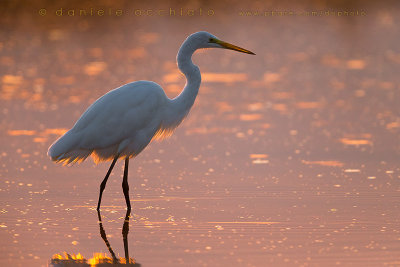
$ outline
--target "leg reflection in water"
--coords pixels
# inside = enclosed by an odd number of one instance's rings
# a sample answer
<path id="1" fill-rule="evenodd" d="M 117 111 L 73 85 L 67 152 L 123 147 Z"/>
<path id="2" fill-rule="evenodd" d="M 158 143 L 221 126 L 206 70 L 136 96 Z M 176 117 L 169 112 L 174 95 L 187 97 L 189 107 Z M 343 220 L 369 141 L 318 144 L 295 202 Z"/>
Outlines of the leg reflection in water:
<path id="1" fill-rule="evenodd" d="M 141 265 L 137 263 L 135 263 L 134 259 L 129 257 L 128 237 L 129 229 L 129 222 L 130 218 L 131 210 L 132 209 L 128 208 L 125 216 L 123 225 L 122 230 L 123 241 L 125 254 L 125 258 L 118 259 L 115 254 L 107 238 L 102 222 L 101 215 L 99 210 L 97 211 L 98 215 L 98 219 L 100 231 L 100 234 L 108 249 L 111 255 L 113 264 L 127 264 L 125 265 L 140 267 Z"/>
<path id="2" fill-rule="evenodd" d="M 100 230 L 100 234 L 108 249 L 112 257 L 113 261 L 113 263 L 118 263 L 118 259 L 117 259 L 113 250 L 107 238 L 105 231 L 103 227 L 100 211 L 98 209 L 97 214 L 98 212 L 98 221 Z"/>
<path id="3" fill-rule="evenodd" d="M 56 254 L 51 258 L 49 266 L 56 267 L 65 267 L 80 266 L 78 267 L 87 266 L 107 266 L 109 265 L 114 267 L 121 266 L 131 266 L 138 267 L 142 266 L 138 263 L 135 263 L 134 259 L 129 257 L 128 239 L 129 227 L 129 223 L 131 211 L 129 207 L 125 216 L 123 225 L 122 229 L 122 233 L 124 246 L 125 258 L 118 258 L 115 254 L 107 238 L 103 225 L 99 209 L 97 214 L 101 237 L 104 241 L 110 253 L 111 258 L 107 256 L 102 253 L 94 253 L 93 258 L 89 259 L 84 258 L 80 253 L 77 255 L 64 252 L 64 255 L 60 254 Z"/>

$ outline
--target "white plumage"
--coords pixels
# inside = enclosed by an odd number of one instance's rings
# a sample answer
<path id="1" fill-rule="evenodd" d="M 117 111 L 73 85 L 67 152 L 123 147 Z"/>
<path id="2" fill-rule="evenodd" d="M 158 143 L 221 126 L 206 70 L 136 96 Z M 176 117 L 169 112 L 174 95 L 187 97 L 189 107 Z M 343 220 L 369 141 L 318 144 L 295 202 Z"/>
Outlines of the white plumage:
<path id="1" fill-rule="evenodd" d="M 63 161 L 67 163 L 86 159 L 92 152 L 96 161 L 107 160 L 111 159 L 118 154 L 122 157 L 130 156 L 135 156 L 143 150 L 153 137 L 163 137 L 174 129 L 180 122 L 166 124 L 165 115 L 171 114 L 171 107 L 173 104 L 173 100 L 168 99 L 161 87 L 155 83 L 147 81 L 137 81 L 120 87 L 109 92 L 97 100 L 87 109 L 76 123 L 73 128 L 56 141 L 50 148 L 48 153 L 51 158 L 56 161 Z"/>

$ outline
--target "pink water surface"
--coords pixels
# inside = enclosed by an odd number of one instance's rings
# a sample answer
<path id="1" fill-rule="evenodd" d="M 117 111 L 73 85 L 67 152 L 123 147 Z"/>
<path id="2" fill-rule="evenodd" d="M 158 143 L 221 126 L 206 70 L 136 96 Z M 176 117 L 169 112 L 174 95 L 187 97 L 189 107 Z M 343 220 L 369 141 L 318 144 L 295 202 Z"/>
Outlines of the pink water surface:
<path id="1" fill-rule="evenodd" d="M 201 30 L 209 31 L 224 40 L 254 51 L 257 55 L 253 56 L 217 49 L 198 52 L 193 59 L 204 75 L 198 98 L 189 116 L 168 140 L 153 143 L 131 163 L 129 180 L 133 207 L 128 239 L 130 255 L 143 266 L 400 266 L 399 200 L 400 164 L 400 93 L 399 3 L 375 4 L 368 2 L 310 1 L 302 3 L 247 1 L 220 2 L 200 1 L 150 4 L 127 1 L 103 1 L 96 3 L 38 1 L 30 7 L 16 1 L 4 1 L 2 10 L 0 34 L 0 136 L 1 140 L 0 197 L 0 266 L 46 266 L 55 253 L 80 253 L 87 259 L 97 252 L 110 253 L 100 236 L 96 208 L 99 185 L 111 163 L 94 164 L 92 160 L 68 167 L 55 164 L 46 156 L 48 146 L 68 128 L 93 101 L 111 89 L 134 80 L 153 80 L 164 87 L 168 96 L 175 97 L 186 82 L 176 67 L 175 58 L 178 48 L 188 34 Z M 125 214 L 125 204 L 121 187 L 123 163 L 118 162 L 103 196 L 103 225 L 114 252 L 123 258 L 124 251 L 121 232 Z M 242 15 L 242 11 L 285 11 L 296 14 Z M 105 10 L 105 16 L 77 16 L 79 10 L 90 12 L 91 8 Z M 166 10 L 164 15 L 134 15 L 136 10 Z M 337 13 L 312 16 L 303 12 L 329 11 Z M 337 15 L 343 11 L 363 11 L 363 15 Z M 184 13 L 194 9 L 194 15 L 179 15 L 181 7 Z M 112 15 L 118 8 L 124 12 L 121 16 Z M 176 11 L 175 15 L 168 15 L 170 8 Z M 62 17 L 55 13 L 63 7 Z M 68 10 L 74 10 L 74 16 L 68 16 Z"/>

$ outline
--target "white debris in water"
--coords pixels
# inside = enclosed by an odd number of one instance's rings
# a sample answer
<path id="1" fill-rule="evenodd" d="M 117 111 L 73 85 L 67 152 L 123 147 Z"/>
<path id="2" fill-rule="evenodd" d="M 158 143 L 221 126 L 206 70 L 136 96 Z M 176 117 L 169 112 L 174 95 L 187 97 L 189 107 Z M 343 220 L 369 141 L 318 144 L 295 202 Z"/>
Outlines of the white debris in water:
<path id="1" fill-rule="evenodd" d="M 261 159 L 256 159 L 251 162 L 254 164 L 268 164 L 269 162 L 269 160 Z"/>
<path id="2" fill-rule="evenodd" d="M 360 169 L 345 169 L 344 172 L 349 173 L 360 173 L 361 172 Z"/>

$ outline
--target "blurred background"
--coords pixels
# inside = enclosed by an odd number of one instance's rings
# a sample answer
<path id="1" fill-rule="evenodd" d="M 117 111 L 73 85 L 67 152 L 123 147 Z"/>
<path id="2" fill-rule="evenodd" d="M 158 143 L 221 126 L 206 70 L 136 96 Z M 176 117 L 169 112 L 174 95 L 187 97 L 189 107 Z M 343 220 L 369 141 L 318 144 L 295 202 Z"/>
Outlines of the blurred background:
<path id="1" fill-rule="evenodd" d="M 70 128 L 89 105 L 111 89 L 135 80 L 149 80 L 159 83 L 170 98 L 178 95 L 185 83 L 185 77 L 179 73 L 175 60 L 180 45 L 189 34 L 202 30 L 208 31 L 223 40 L 256 52 L 254 56 L 216 49 L 198 51 L 192 58 L 202 72 L 202 84 L 195 104 L 188 117 L 168 140 L 153 143 L 131 163 L 130 174 L 131 198 L 133 205 L 129 239 L 131 256 L 144 266 L 222 266 L 228 264 L 243 266 L 375 266 L 400 264 L 399 201 L 400 112 L 399 97 L 399 3 L 395 1 L 169 1 L 5 1 L 0 2 L 0 136 L 1 140 L 0 201 L 0 266 L 46 266 L 53 255 L 64 251 L 90 257 L 96 252 L 109 252 L 100 237 L 95 209 L 99 186 L 110 163 L 95 165 L 92 160 L 69 167 L 53 164 L 46 155 L 49 145 Z M 124 255 L 121 231 L 125 213 L 125 204 L 121 188 L 122 164 L 118 162 L 103 196 L 103 223 L 114 252 Z"/>

